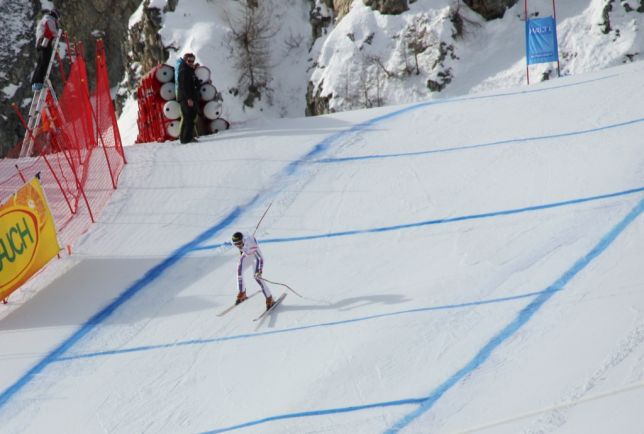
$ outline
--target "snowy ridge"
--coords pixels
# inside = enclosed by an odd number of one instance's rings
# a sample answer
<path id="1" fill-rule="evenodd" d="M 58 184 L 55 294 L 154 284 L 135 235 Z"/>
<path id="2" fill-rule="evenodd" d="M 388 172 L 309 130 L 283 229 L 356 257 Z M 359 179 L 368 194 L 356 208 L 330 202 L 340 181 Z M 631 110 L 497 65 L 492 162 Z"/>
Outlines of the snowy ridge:
<path id="1" fill-rule="evenodd" d="M 644 170 L 641 62 L 585 76 L 567 78 L 527 88 L 314 118 L 260 122 L 204 139 L 195 145 L 151 144 L 127 148 L 129 164 L 111 204 L 71 258 L 75 265 L 0 322 L 0 411 L 6 432 L 74 431 L 79 432 L 409 433 L 442 432 L 637 432 L 644 423 L 638 404 L 644 397 L 644 365 L 641 255 L 644 250 Z M 266 258 L 265 277 L 296 287 L 306 298 L 290 297 L 261 325 L 251 322 L 264 307 L 259 296 L 222 318 L 215 315 L 235 299 L 235 253 L 228 241 L 233 230 L 253 230 L 270 201 L 271 208 L 257 234 Z"/>
<path id="2" fill-rule="evenodd" d="M 224 117 L 236 124 L 264 118 L 303 116 L 310 100 L 306 100 L 308 85 L 312 85 L 312 96 L 321 88 L 321 97 L 331 96 L 328 109 L 335 111 L 417 102 L 430 98 L 454 97 L 476 92 L 509 89 L 526 84 L 523 1 L 507 10 L 503 18 L 487 22 L 461 2 L 449 0 L 418 0 L 410 5 L 410 10 L 401 15 L 383 15 L 356 1 L 348 14 L 328 27 L 318 39 L 312 39 L 308 3 L 295 0 L 263 0 L 272 23 L 266 88 L 261 90 L 262 96 L 251 108 L 243 104 L 247 91 L 239 79 L 237 48 L 231 39 L 230 21 L 241 13 L 237 1 L 218 2 L 195 0 L 190 2 L 179 2 L 175 11 L 164 13 L 160 35 L 165 47 L 171 48 L 167 64 L 174 65 L 176 58 L 187 51 L 196 53 L 198 61 L 212 70 L 213 83 L 224 96 Z M 638 60 L 644 43 L 640 28 L 644 22 L 644 15 L 625 2 L 608 9 L 604 0 L 569 0 L 556 3 L 562 76 L 578 75 Z M 532 83 L 556 76 L 556 64 L 543 64 L 530 67 Z M 552 14 L 552 2 L 548 0 L 532 0 L 529 14 L 543 16 Z M 414 59 L 408 43 L 421 43 L 428 47 Z M 457 10 L 464 27 L 460 35 L 452 20 Z M 130 17 L 130 26 L 141 18 L 141 8 Z M 444 87 L 440 91 L 430 90 L 428 79 Z M 131 98 L 124 110 L 132 110 L 137 103 Z M 126 144 L 134 143 L 135 133 L 125 137 Z M 160 1 L 155 5 L 162 9 L 166 1 Z M 421 33 L 423 37 L 417 40 L 412 36 Z M 324 6 L 323 16 L 330 16 Z"/>

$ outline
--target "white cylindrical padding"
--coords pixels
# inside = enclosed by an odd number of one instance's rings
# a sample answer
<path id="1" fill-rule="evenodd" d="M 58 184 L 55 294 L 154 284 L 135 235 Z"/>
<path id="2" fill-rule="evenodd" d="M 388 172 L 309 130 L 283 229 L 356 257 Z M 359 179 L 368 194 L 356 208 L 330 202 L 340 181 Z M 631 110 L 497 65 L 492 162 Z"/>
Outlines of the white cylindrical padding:
<path id="1" fill-rule="evenodd" d="M 217 93 L 216 87 L 211 84 L 203 84 L 200 88 L 200 93 L 202 101 L 210 101 L 214 99 Z"/>
<path id="2" fill-rule="evenodd" d="M 166 127 L 166 131 L 169 136 L 174 138 L 178 138 L 180 134 L 180 121 L 178 120 L 174 120 L 170 122 L 169 122 Z"/>
<path id="3" fill-rule="evenodd" d="M 174 120 L 179 118 L 181 115 L 181 108 L 179 103 L 175 100 L 170 100 L 165 103 L 163 109 L 164 116 L 168 119 Z"/>
<path id="4" fill-rule="evenodd" d="M 174 82 L 169 82 L 162 85 L 160 91 L 160 95 L 162 99 L 167 101 L 174 100 L 176 96 L 175 91 L 175 86 Z"/>
<path id="5" fill-rule="evenodd" d="M 204 106 L 203 110 L 204 116 L 208 119 L 213 120 L 217 119 L 221 115 L 221 111 L 222 105 L 220 101 L 213 101 L 215 100 L 207 102 Z"/>
<path id="6" fill-rule="evenodd" d="M 224 119 L 220 118 L 219 118 L 212 121 L 209 126 L 212 133 L 216 133 L 220 131 L 227 130 L 230 126 L 229 122 Z"/>
<path id="7" fill-rule="evenodd" d="M 161 83 L 166 83 L 174 80 L 174 69 L 171 65 L 164 64 L 159 66 L 155 73 L 155 79 Z"/>
<path id="8" fill-rule="evenodd" d="M 210 80 L 211 72 L 210 74 L 210 69 L 204 66 L 200 66 L 195 69 L 195 74 L 197 78 L 203 82 L 207 82 Z"/>

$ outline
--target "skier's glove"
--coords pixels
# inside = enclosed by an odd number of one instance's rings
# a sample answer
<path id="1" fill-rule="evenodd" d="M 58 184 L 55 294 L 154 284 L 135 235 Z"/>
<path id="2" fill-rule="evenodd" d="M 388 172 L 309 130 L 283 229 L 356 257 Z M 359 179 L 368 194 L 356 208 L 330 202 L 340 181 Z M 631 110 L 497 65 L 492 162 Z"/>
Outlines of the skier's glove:
<path id="1" fill-rule="evenodd" d="M 255 273 L 255 277 L 259 279 L 263 278 L 262 277 L 262 273 L 263 272 L 259 271 Z"/>

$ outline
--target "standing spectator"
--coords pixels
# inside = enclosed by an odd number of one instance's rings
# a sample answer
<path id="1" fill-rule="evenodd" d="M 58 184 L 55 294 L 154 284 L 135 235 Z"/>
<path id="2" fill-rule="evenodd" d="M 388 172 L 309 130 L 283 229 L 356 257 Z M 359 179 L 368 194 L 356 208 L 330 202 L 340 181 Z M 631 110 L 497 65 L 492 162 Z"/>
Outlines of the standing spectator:
<path id="1" fill-rule="evenodd" d="M 58 22 L 60 18 L 60 14 L 56 9 L 52 9 L 40 20 L 37 26 L 36 33 L 37 65 L 32 77 L 32 90 L 37 91 L 42 89 L 45 77 L 54 48 L 53 44 L 58 32 Z"/>
<path id="2" fill-rule="evenodd" d="M 199 99 L 199 89 L 200 83 L 196 76 L 195 71 L 199 64 L 195 62 L 195 55 L 192 53 L 186 53 L 183 57 L 183 62 L 180 63 L 178 74 L 178 86 L 177 99 L 181 106 L 182 117 L 180 131 L 180 140 L 183 144 L 195 141 L 194 134 L 195 121 L 197 114 L 197 103 Z"/>

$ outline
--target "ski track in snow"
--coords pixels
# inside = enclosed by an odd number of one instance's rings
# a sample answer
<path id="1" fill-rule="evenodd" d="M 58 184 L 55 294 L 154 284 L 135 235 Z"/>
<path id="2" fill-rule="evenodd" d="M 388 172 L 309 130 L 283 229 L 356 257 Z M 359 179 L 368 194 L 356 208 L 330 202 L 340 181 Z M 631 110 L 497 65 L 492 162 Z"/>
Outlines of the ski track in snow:
<path id="1" fill-rule="evenodd" d="M 615 390 L 611 390 L 593 395 L 592 391 L 602 383 L 611 369 L 619 365 L 631 355 L 644 341 L 644 324 L 639 324 L 620 342 L 613 353 L 588 379 L 585 383 L 574 388 L 560 399 L 558 403 L 548 408 L 537 410 L 522 414 L 518 414 L 506 419 L 491 422 L 459 431 L 458 434 L 468 434 L 482 432 L 515 422 L 520 420 L 538 416 L 531 426 L 521 431 L 530 434 L 553 432 L 566 425 L 567 419 L 567 413 L 576 406 L 586 402 L 597 400 L 642 388 L 644 388 L 644 383 L 639 382 Z"/>
<path id="2" fill-rule="evenodd" d="M 228 247 L 230 243 L 207 245 L 207 241 L 229 227 L 244 214 L 277 194 L 279 186 L 287 182 L 290 188 L 296 186 L 292 194 L 291 201 L 322 166 L 312 169 L 311 162 L 337 162 L 343 159 L 314 159 L 330 150 L 337 153 L 374 125 L 431 105 L 451 102 L 498 97 L 551 90 L 571 86 L 576 86 L 616 76 L 616 74 L 586 81 L 538 89 L 421 103 L 377 117 L 330 136 L 320 142 L 303 158 L 289 164 L 274 182 L 274 186 L 233 210 L 229 215 L 188 243 L 179 248 L 159 264 L 149 270 L 107 307 L 96 314 L 82 327 L 0 395 L 0 408 L 6 406 L 15 394 L 52 363 L 75 359 L 109 356 L 130 352 L 155 350 L 184 345 L 199 345 L 266 336 L 281 333 L 298 332 L 314 328 L 335 326 L 405 314 L 415 314 L 440 310 L 462 308 L 529 298 L 535 298 L 517 314 L 516 318 L 485 344 L 477 355 L 427 396 L 353 406 L 277 415 L 211 431 L 223 432 L 279 420 L 365 410 L 370 408 L 415 405 L 419 407 L 396 422 L 386 432 L 393 433 L 402 430 L 431 408 L 442 395 L 485 362 L 492 352 L 524 326 L 538 310 L 591 262 L 604 252 L 612 243 L 644 210 L 644 199 L 640 202 L 590 250 L 553 283 L 542 291 L 522 295 L 443 306 L 435 306 L 369 316 L 342 321 L 210 339 L 190 340 L 163 345 L 141 347 L 85 354 L 73 354 L 73 347 L 134 296 L 160 277 L 179 261 L 194 251 Z M 407 228 L 524 213 L 642 193 L 644 186 L 634 189 L 565 201 L 508 210 L 497 211 L 474 215 L 425 221 L 371 229 L 357 230 L 299 237 L 266 239 L 261 243 L 277 243 L 309 240 L 326 237 L 349 236 L 403 229 Z M 621 362 L 644 338 L 640 327 L 624 342 L 613 358 L 607 361 L 579 390 L 571 392 L 569 400 L 578 400 L 595 387 L 607 370 Z M 560 411 L 553 411 L 540 422 L 556 427 L 564 418 Z M 567 134 L 585 134 L 641 122 L 643 118 L 604 127 Z M 513 141 L 534 140 L 539 138 L 513 139 Z M 385 156 L 373 156 L 360 158 L 381 158 Z M 491 146 L 491 142 L 475 146 Z M 506 144 L 506 140 L 493 144 Z M 289 197 L 280 200 L 288 203 Z M 559 135 L 542 136 L 552 138 Z"/>
<path id="3" fill-rule="evenodd" d="M 614 368 L 620 364 L 632 354 L 644 341 L 644 324 L 639 324 L 620 342 L 610 358 L 607 359 L 588 379 L 585 383 L 580 385 L 570 392 L 560 402 L 557 406 L 543 415 L 534 423 L 532 428 L 527 429 L 526 432 L 531 433 L 543 433 L 552 432 L 565 425 L 567 421 L 566 413 L 579 402 L 590 399 L 600 399 L 597 397 L 587 397 L 596 387 L 600 386 L 610 370 Z M 600 397 L 603 397 L 623 392 L 621 390 L 602 394 Z M 635 387 L 642 387 L 641 383 Z"/>
<path id="4" fill-rule="evenodd" d="M 518 313 L 514 320 L 488 341 L 481 349 L 478 354 L 428 395 L 424 397 L 417 397 L 392 401 L 372 403 L 365 405 L 277 415 L 232 426 L 212 430 L 207 433 L 220 433 L 234 431 L 243 428 L 281 420 L 366 410 L 372 408 L 414 405 L 418 405 L 417 409 L 409 413 L 393 424 L 391 428 L 385 431 L 388 434 L 397 433 L 409 426 L 419 417 L 431 409 L 436 402 L 449 390 L 474 371 L 488 359 L 494 351 L 525 325 L 550 299 L 556 293 L 564 290 L 565 285 L 605 251 L 630 224 L 644 212 L 644 198 L 592 248 L 547 288 L 541 292 L 526 306 Z M 605 370 L 619 362 L 623 357 L 609 361 Z M 629 348 L 634 348 L 634 344 L 628 344 Z M 589 383 L 594 384 L 592 378 Z M 623 354 L 624 350 L 618 353 Z"/>

